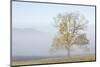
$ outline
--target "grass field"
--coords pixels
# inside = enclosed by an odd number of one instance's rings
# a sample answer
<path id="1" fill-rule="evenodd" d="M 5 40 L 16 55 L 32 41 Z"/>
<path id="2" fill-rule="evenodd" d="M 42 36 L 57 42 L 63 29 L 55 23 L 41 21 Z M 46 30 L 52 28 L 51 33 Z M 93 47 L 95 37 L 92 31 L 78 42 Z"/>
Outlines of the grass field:
<path id="1" fill-rule="evenodd" d="M 54 58 L 48 59 L 34 60 L 22 61 L 18 61 L 12 62 L 12 66 L 26 65 L 31 65 L 34 64 L 32 65 L 42 64 L 46 64 L 59 63 L 65 63 L 66 62 L 67 63 L 72 62 L 76 62 L 89 61 L 95 61 L 96 59 L 95 60 L 95 55 L 85 55 L 83 56 L 71 56 L 70 58 L 66 57 L 60 58 Z"/>

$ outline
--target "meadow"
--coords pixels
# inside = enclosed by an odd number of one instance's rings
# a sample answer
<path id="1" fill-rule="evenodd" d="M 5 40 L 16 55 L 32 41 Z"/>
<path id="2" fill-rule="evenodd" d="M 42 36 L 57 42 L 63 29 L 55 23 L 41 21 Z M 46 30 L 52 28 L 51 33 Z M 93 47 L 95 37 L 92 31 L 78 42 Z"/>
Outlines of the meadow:
<path id="1" fill-rule="evenodd" d="M 44 59 L 39 59 L 41 60 L 37 59 L 39 60 L 34 60 L 20 61 L 16 61 L 12 62 L 12 66 L 26 65 L 32 65 L 45 64 L 53 64 L 60 63 L 64 63 L 77 62 L 82 62 L 86 61 L 84 62 L 89 61 L 87 62 L 91 61 L 95 61 L 96 59 L 95 60 L 95 55 L 80 55 L 82 56 L 77 55 L 75 56 L 66 57 L 58 58 L 52 58 L 46 59 L 48 58 Z"/>

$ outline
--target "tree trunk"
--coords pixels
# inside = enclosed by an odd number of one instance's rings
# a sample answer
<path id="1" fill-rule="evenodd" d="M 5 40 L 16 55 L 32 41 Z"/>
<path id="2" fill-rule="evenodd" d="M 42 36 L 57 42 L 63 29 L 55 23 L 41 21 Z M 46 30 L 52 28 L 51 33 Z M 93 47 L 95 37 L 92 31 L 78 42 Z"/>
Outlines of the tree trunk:
<path id="1" fill-rule="evenodd" d="M 71 47 L 67 48 L 67 56 L 70 57 L 70 48 Z"/>

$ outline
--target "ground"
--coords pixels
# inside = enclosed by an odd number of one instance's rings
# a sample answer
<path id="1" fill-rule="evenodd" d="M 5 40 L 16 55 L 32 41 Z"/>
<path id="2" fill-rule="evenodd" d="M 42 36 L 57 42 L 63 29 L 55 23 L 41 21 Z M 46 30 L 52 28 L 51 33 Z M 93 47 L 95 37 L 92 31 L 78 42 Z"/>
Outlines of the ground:
<path id="1" fill-rule="evenodd" d="M 12 66 L 23 65 L 31 65 L 34 64 L 32 65 L 42 64 L 46 64 L 59 63 L 65 63 L 72 62 L 76 62 L 89 61 L 95 61 L 96 59 L 95 60 L 95 55 L 83 55 L 85 56 L 81 55 L 83 56 L 71 56 L 68 58 L 69 57 L 58 58 L 44 59 L 38 60 L 34 60 L 22 61 L 18 61 L 12 62 Z"/>

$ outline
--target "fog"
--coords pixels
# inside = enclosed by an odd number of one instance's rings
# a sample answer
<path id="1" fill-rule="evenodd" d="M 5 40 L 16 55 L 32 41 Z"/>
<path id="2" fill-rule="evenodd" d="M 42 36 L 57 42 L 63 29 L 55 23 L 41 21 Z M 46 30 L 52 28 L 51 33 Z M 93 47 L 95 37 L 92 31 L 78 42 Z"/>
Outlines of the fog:
<path id="1" fill-rule="evenodd" d="M 89 44 L 85 46 L 81 47 L 74 45 L 71 47 L 71 55 L 80 55 L 91 54 L 95 54 L 95 22 L 95 7 L 86 6 L 82 6 L 66 5 L 48 4 L 36 3 L 18 2 L 12 2 L 12 57 L 17 57 L 15 58 L 21 57 L 19 58 L 26 57 L 30 57 L 34 58 L 38 57 L 52 57 L 63 56 L 67 56 L 67 51 L 66 49 L 62 49 L 53 51 L 50 51 L 51 45 L 52 45 L 52 41 L 55 35 L 56 31 L 56 29 L 54 27 L 54 22 L 53 18 L 57 16 L 60 13 L 73 13 L 73 10 L 76 13 L 82 14 L 86 19 L 90 23 L 87 23 L 87 27 L 85 31 L 88 39 L 89 39 Z M 88 49 L 86 49 L 86 47 L 87 46 Z"/>
<path id="2" fill-rule="evenodd" d="M 20 57 L 24 56 L 23 57 L 27 56 L 31 56 L 36 57 L 34 56 L 41 57 L 56 56 L 67 56 L 67 51 L 66 49 L 62 49 L 54 51 L 50 51 L 51 45 L 52 45 L 52 41 L 55 35 L 40 31 L 33 29 L 29 29 L 25 28 L 27 29 L 13 29 L 12 32 L 12 56 L 15 57 Z M 87 33 L 87 36 L 89 40 L 89 44 L 87 46 L 89 49 L 88 50 L 84 49 L 85 47 L 84 45 L 84 48 L 81 47 L 81 48 L 77 46 L 73 45 L 71 48 L 71 55 L 77 55 L 90 54 L 94 54 L 95 52 L 95 32 L 93 31 L 96 31 L 92 29 L 92 32 L 91 29 L 89 29 Z"/>

